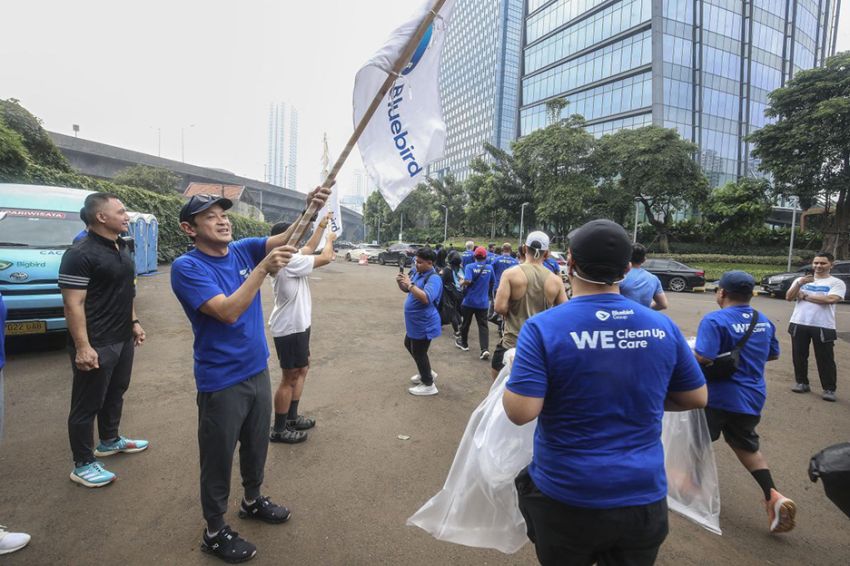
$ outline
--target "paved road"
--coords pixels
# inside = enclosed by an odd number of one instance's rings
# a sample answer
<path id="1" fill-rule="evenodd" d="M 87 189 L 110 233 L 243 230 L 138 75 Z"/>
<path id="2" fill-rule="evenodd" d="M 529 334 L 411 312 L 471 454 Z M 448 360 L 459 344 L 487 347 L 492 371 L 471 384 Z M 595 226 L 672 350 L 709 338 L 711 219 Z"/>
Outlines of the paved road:
<path id="1" fill-rule="evenodd" d="M 530 544 L 513 556 L 438 542 L 418 529 L 405 526 L 405 519 L 440 489 L 469 415 L 485 394 L 490 382 L 488 364 L 477 360 L 474 332 L 471 353 L 459 352 L 445 335 L 431 349 L 441 394 L 433 398 L 414 398 L 405 391 L 415 367 L 403 348 L 402 295 L 393 284 L 396 268 L 338 262 L 317 273 L 314 282 L 313 365 L 301 407 L 320 423 L 304 445 L 271 447 L 264 492 L 292 508 L 293 521 L 283 526 L 246 523 L 235 517 L 239 491 L 238 473 L 234 475 L 230 523 L 260 547 L 256 564 L 535 564 Z M 66 433 L 70 380 L 69 360 L 63 351 L 45 351 L 30 343 L 9 358 L 7 369 L 7 435 L 0 452 L 0 522 L 34 535 L 30 548 L 4 559 L 4 564 L 212 564 L 197 548 L 202 527 L 197 482 L 196 412 L 189 325 L 170 289 L 166 267 L 159 276 L 140 278 L 137 309 L 150 338 L 138 353 L 133 381 L 126 398 L 122 433 L 150 438 L 152 446 L 145 454 L 113 456 L 106 461 L 121 480 L 101 490 L 87 490 L 67 480 L 71 465 Z M 757 298 L 754 304 L 779 326 L 784 358 L 769 367 L 769 398 L 761 428 L 763 447 L 780 489 L 798 502 L 799 528 L 783 538 L 768 536 L 760 491 L 726 446 L 716 445 L 722 493 L 722 538 L 709 533 L 677 516 L 672 516 L 671 533 L 660 554 L 659 564 L 846 564 L 850 549 L 850 523 L 805 476 L 809 457 L 820 448 L 850 437 L 850 347 L 843 342 L 838 345 L 839 403 L 827 404 L 815 395 L 791 395 L 790 345 L 785 332 L 791 305 L 775 299 Z M 711 294 L 672 294 L 669 313 L 687 335 L 694 335 L 701 315 L 715 308 Z M 839 306 L 840 331 L 850 331 L 850 306 Z M 270 310 L 270 292 L 263 295 L 266 313 Z"/>

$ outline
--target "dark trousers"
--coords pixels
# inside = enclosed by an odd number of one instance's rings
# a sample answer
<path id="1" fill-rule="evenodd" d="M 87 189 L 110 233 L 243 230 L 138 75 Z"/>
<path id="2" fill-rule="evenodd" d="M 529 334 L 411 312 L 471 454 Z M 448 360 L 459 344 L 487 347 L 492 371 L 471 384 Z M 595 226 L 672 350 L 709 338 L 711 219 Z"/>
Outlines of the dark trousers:
<path id="1" fill-rule="evenodd" d="M 461 310 L 463 319 L 461 329 L 461 343 L 468 347 L 468 336 L 473 317 L 475 318 L 478 327 L 479 343 L 481 351 L 489 350 L 489 330 L 487 324 L 487 309 L 475 309 L 468 307 L 462 307 Z"/>
<path id="2" fill-rule="evenodd" d="M 609 509 L 596 509 L 573 507 L 552 499 L 540 492 L 525 469 L 517 476 L 515 483 L 517 487 L 519 508 L 526 522 L 529 539 L 534 543 L 538 559 L 543 566 L 584 566 L 596 563 L 600 566 L 648 566 L 654 564 L 660 547 L 668 533 L 668 513 L 666 499 L 647 505 Z"/>
<path id="3" fill-rule="evenodd" d="M 269 374 L 267 369 L 252 377 L 223 390 L 210 393 L 200 392 L 196 395 L 199 413 L 198 434 L 200 462 L 200 492 L 203 515 L 211 531 L 217 531 L 225 525 L 223 517 L 227 509 L 230 491 L 233 456 L 238 441 L 241 477 L 246 499 L 253 500 L 260 496 L 260 488 L 263 482 L 269 439 L 269 428 L 271 413 L 271 390 Z"/>
<path id="4" fill-rule="evenodd" d="M 119 427 L 123 406 L 123 396 L 129 386 L 134 355 L 134 343 L 131 339 L 124 342 L 94 348 L 98 355 L 99 367 L 90 371 L 80 371 L 75 364 L 76 352 L 71 348 L 70 354 L 73 376 L 70 413 L 68 419 L 68 429 L 71 450 L 75 464 L 79 466 L 95 461 L 93 436 L 95 418 L 97 422 L 100 440 L 113 440 L 119 436 Z"/>
<path id="5" fill-rule="evenodd" d="M 836 331 L 832 329 L 802 325 L 792 323 L 788 328 L 792 338 L 792 354 L 796 383 L 809 384 L 808 374 L 809 344 L 813 344 L 817 368 L 823 390 L 835 391 L 837 382 L 837 371 L 834 356 L 834 342 L 836 338 Z"/>
<path id="6" fill-rule="evenodd" d="M 431 341 L 426 339 L 413 339 L 405 335 L 404 343 L 405 347 L 414 359 L 422 383 L 426 385 L 432 385 L 433 381 L 428 353 Z"/>

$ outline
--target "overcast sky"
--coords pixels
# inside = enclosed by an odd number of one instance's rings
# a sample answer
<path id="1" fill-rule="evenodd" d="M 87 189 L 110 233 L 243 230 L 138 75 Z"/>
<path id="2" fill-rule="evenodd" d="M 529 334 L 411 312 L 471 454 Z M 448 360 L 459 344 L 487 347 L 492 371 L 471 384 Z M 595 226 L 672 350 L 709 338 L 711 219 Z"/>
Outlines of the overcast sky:
<path id="1" fill-rule="evenodd" d="M 3 30 L 0 36 L 0 98 L 17 98 L 51 130 L 72 135 L 72 124 L 80 124 L 80 137 L 156 155 L 161 131 L 161 155 L 166 158 L 181 159 L 181 130 L 185 132 L 185 161 L 195 164 L 221 168 L 252 178 L 263 179 L 267 147 L 267 118 L 270 101 L 292 102 L 300 112 L 298 189 L 302 191 L 318 182 L 322 132 L 328 133 L 333 158 L 351 135 L 351 97 L 355 73 L 397 25 L 404 21 L 421 0 L 250 0 L 242 2 L 215 0 L 149 0 L 135 4 L 111 0 L 3 0 Z M 839 31 L 839 50 L 850 50 L 850 3 L 844 2 Z M 342 193 L 348 192 L 352 170 L 363 166 L 355 151 L 340 178 Z"/>

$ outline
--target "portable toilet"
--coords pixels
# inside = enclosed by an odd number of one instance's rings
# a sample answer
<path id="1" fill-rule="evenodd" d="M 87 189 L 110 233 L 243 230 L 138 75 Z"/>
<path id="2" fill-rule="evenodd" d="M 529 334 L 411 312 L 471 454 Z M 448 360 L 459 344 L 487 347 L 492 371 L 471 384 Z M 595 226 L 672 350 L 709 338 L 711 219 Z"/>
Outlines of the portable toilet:
<path id="1" fill-rule="evenodd" d="M 147 273 L 153 273 L 157 271 L 158 261 L 158 221 L 155 216 L 152 216 L 148 224 L 147 229 L 148 236 L 147 241 Z"/>
<path id="2" fill-rule="evenodd" d="M 145 274 L 156 270 L 156 246 L 157 228 L 151 229 L 151 224 L 156 222 L 154 215 L 134 212 L 130 212 L 129 234 L 134 238 L 135 254 L 135 269 L 137 275 Z M 151 250 L 151 240 L 153 240 L 152 246 L 154 250 Z"/>

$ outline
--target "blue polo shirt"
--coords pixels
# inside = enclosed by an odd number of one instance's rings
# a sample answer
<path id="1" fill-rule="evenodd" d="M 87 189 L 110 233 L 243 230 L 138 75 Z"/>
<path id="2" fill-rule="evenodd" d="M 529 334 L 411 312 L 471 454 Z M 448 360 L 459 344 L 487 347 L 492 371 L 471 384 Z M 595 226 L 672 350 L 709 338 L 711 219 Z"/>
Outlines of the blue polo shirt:
<path id="1" fill-rule="evenodd" d="M 424 290 L 429 300 L 428 304 L 423 303 L 414 297 L 412 293 L 408 293 L 404 306 L 404 314 L 406 333 L 410 338 L 420 340 L 432 340 L 441 335 L 441 319 L 436 306 L 440 299 L 443 291 L 442 279 L 433 269 L 423 274 L 417 272 L 412 279 L 412 285 Z"/>
<path id="2" fill-rule="evenodd" d="M 494 287 L 494 275 L 492 266 L 488 264 L 484 261 L 477 261 L 465 267 L 464 272 L 464 279 L 468 281 L 474 281 L 471 285 L 467 286 L 461 306 L 476 309 L 487 309 L 489 305 L 490 290 Z"/>
<path id="3" fill-rule="evenodd" d="M 501 278 L 503 272 L 507 269 L 514 266 L 519 265 L 519 261 L 515 258 L 509 255 L 500 255 L 495 258 L 492 264 L 495 279 L 494 288 L 498 288 Z"/>
<path id="4" fill-rule="evenodd" d="M 544 260 L 543 265 L 548 269 L 557 275 L 560 275 L 560 268 L 558 262 L 553 258 L 549 257 Z"/>
<path id="5" fill-rule="evenodd" d="M 470 250 L 465 250 L 461 255 L 461 261 L 462 263 L 461 265 L 464 269 L 468 265 L 474 262 L 474 252 Z"/>
<path id="6" fill-rule="evenodd" d="M 654 296 L 664 292 L 660 281 L 658 277 L 642 268 L 632 268 L 620 284 L 620 291 L 623 296 L 647 307 L 651 306 Z"/>
<path id="7" fill-rule="evenodd" d="M 669 391 L 689 391 L 701 387 L 706 381 L 684 337 L 671 319 L 615 294 L 577 297 L 528 319 L 520 332 L 516 356 L 506 388 L 519 395 L 545 399 L 535 430 L 533 458 L 528 471 L 540 491 L 551 498 L 577 507 L 606 509 L 650 504 L 667 497 L 667 487 L 661 434 L 665 400 Z"/>
<path id="8" fill-rule="evenodd" d="M 729 380 L 709 380 L 708 385 L 708 406 L 712 408 L 752 415 L 760 415 L 766 399 L 766 386 L 764 378 L 765 365 L 769 357 L 778 357 L 780 353 L 775 326 L 766 316 L 760 313 L 758 322 L 751 336 L 741 351 L 738 370 Z M 702 320 L 698 329 L 695 350 L 702 357 L 714 360 L 719 354 L 731 351 L 746 332 L 752 320 L 753 309 L 749 304 L 724 308 L 707 314 Z"/>
<path id="9" fill-rule="evenodd" d="M 223 323 L 201 312 L 199 307 L 220 293 L 228 297 L 238 290 L 253 270 L 266 256 L 266 238 L 248 238 L 229 244 L 227 256 L 219 257 L 210 256 L 195 249 L 177 258 L 172 265 L 171 274 L 172 288 L 191 323 L 194 335 L 194 371 L 198 392 L 212 392 L 219 391 L 246 380 L 266 369 L 269 353 L 264 331 L 264 322 L 259 291 L 249 306 L 233 325 Z"/>

